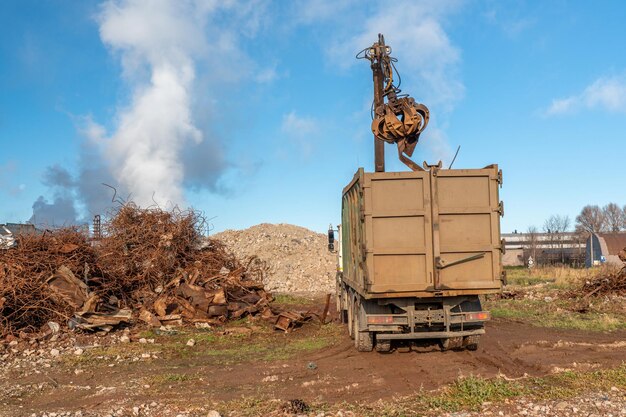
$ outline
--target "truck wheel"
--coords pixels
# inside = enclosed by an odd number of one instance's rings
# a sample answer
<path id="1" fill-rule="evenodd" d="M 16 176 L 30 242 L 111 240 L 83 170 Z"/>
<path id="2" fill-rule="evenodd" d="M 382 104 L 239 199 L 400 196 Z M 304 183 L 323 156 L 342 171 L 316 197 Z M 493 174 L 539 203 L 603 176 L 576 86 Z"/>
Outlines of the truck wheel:
<path id="1" fill-rule="evenodd" d="M 472 351 L 476 351 L 478 348 L 479 343 L 480 339 L 480 335 L 473 335 L 471 336 L 467 336 L 463 338 L 463 346 L 468 350 Z"/>
<path id="2" fill-rule="evenodd" d="M 357 351 L 362 352 L 371 352 L 374 346 L 373 333 L 366 331 L 359 331 L 360 327 L 361 315 L 360 313 L 359 315 L 360 305 L 356 300 L 353 303 L 353 327 L 354 341 Z"/>
<path id="3" fill-rule="evenodd" d="M 340 283 L 338 278 L 337 277 L 336 284 L 335 298 L 336 302 L 336 310 L 340 317 L 342 317 L 342 305 L 343 291 L 343 287 Z"/>
<path id="4" fill-rule="evenodd" d="M 345 304 L 347 299 L 347 291 L 343 285 L 338 286 L 337 290 L 338 294 L 337 309 L 339 314 L 340 322 L 344 324 L 348 323 L 348 308 Z"/>
<path id="5" fill-rule="evenodd" d="M 354 303 L 354 298 L 350 296 L 349 292 L 348 291 L 347 298 L 347 320 L 349 336 L 353 339 L 354 339 L 354 313 L 353 315 L 354 309 L 353 307 Z"/>
<path id="6" fill-rule="evenodd" d="M 375 344 L 375 350 L 378 352 L 383 353 L 387 353 L 391 351 L 391 340 L 389 339 L 384 339 L 380 340 L 376 337 Z"/>
<path id="7" fill-rule="evenodd" d="M 452 337 L 448 338 L 442 339 L 440 341 L 440 347 L 442 351 L 445 351 L 457 349 L 463 347 L 463 338 L 461 337 Z"/>

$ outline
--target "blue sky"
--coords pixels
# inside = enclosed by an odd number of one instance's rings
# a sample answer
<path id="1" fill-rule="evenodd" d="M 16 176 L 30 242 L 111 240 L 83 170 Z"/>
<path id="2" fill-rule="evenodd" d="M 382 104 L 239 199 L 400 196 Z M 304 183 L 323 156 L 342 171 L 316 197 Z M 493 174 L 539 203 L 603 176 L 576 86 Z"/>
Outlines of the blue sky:
<path id="1" fill-rule="evenodd" d="M 540 226 L 552 214 L 568 215 L 573 219 L 585 204 L 626 203 L 626 170 L 623 163 L 626 126 L 626 24 L 626 4 L 617 1 L 591 2 L 402 1 L 370 2 L 344 0 L 254 2 L 156 1 L 6 1 L 0 3 L 0 222 L 28 221 L 38 200 L 36 222 L 59 223 L 88 219 L 110 202 L 111 191 L 100 183 L 114 184 L 120 193 L 147 204 L 154 200 L 164 205 L 192 206 L 205 212 L 216 230 L 245 227 L 262 222 L 293 223 L 321 231 L 339 219 L 341 190 L 359 166 L 373 169 L 373 140 L 370 133 L 371 72 L 367 63 L 353 59 L 355 54 L 375 41 L 377 32 L 383 32 L 398 61 L 403 90 L 430 108 L 432 119 L 414 153 L 415 161 L 449 161 L 457 146 L 462 146 L 455 168 L 475 168 L 498 162 L 504 172 L 502 231 Z M 386 146 L 387 170 L 405 170 L 391 145 Z"/>

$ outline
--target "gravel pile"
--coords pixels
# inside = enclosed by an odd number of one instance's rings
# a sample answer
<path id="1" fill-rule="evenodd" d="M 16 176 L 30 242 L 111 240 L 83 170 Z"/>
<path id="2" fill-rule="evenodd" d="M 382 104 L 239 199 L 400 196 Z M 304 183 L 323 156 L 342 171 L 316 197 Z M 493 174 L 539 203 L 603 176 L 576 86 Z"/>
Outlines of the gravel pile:
<path id="1" fill-rule="evenodd" d="M 336 255 L 328 252 L 327 247 L 327 236 L 299 226 L 284 224 L 270 224 L 264 223 L 242 230 L 228 230 L 211 236 L 222 241 L 241 260 L 255 255 L 266 267 L 266 275 L 264 279 L 265 288 L 273 292 L 286 293 L 326 293 L 335 291 L 336 261 Z"/>

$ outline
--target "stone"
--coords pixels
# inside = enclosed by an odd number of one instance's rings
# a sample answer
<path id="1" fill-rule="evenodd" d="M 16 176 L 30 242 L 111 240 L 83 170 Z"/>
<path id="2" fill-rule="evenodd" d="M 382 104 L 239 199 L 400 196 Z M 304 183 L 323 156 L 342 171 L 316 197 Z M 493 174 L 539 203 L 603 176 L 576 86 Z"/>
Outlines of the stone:
<path id="1" fill-rule="evenodd" d="M 558 403 L 557 403 L 555 407 L 558 410 L 563 410 L 567 408 L 568 404 L 567 402 L 562 401 Z"/>
<path id="2" fill-rule="evenodd" d="M 58 349 L 54 348 L 50 350 L 50 355 L 54 357 L 59 356 L 60 352 Z"/>
<path id="3" fill-rule="evenodd" d="M 208 412 L 207 417 L 222 417 L 220 413 L 219 412 L 215 410 L 212 410 Z"/>
<path id="4" fill-rule="evenodd" d="M 130 339 L 129 336 L 125 335 L 122 335 L 120 338 L 120 342 L 123 343 L 130 343 Z"/>
<path id="5" fill-rule="evenodd" d="M 74 351 L 75 356 L 76 355 L 79 356 L 83 354 L 84 352 L 85 351 L 81 348 L 79 348 Z"/>
<path id="6" fill-rule="evenodd" d="M 195 344 L 195 340 L 193 339 L 189 339 L 186 344 L 188 346 L 193 347 Z"/>

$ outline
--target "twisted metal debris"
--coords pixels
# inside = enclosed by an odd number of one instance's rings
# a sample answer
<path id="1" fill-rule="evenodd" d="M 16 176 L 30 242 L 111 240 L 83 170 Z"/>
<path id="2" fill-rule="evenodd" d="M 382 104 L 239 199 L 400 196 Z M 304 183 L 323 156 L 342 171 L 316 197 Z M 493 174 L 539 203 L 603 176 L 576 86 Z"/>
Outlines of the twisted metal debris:
<path id="1" fill-rule="evenodd" d="M 264 290 L 262 280 L 264 271 L 261 264 L 252 260 L 242 264 L 220 242 L 203 237 L 205 222 L 200 212 L 178 210 L 166 211 L 159 208 L 142 209 L 131 203 L 123 203 L 104 225 L 102 239 L 92 241 L 84 231 L 74 228 L 65 228 L 36 235 L 17 236 L 17 247 L 0 251 L 0 335 L 38 332 L 49 322 L 63 323 L 71 328 L 109 330 L 120 324 L 132 324 L 140 320 L 154 326 L 200 322 L 221 323 L 229 319 L 260 313 L 268 317 L 272 315 L 269 305 L 272 296 Z"/>

